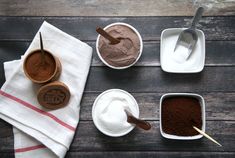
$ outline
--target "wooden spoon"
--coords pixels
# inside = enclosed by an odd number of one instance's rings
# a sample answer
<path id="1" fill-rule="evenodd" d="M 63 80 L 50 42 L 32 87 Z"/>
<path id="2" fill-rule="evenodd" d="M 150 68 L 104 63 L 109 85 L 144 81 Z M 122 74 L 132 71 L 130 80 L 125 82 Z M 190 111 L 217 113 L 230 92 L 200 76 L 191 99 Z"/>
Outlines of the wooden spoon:
<path id="1" fill-rule="evenodd" d="M 106 32 L 106 31 L 99 27 L 98 28 L 97 26 L 96 31 L 105 38 L 109 40 L 110 42 L 110 44 L 116 44 L 120 43 L 120 40 L 116 38 L 115 38 Z"/>
<path id="2" fill-rule="evenodd" d="M 41 64 L 44 65 L 45 65 L 45 52 L 43 48 L 43 42 L 41 32 L 39 32 L 40 36 L 40 43 L 41 57 Z"/>
<path id="3" fill-rule="evenodd" d="M 124 109 L 125 113 L 126 111 L 127 117 L 127 122 L 135 124 L 139 127 L 145 130 L 147 130 L 151 129 L 151 125 L 147 122 L 143 120 L 141 120 L 132 115 L 127 109 Z"/>

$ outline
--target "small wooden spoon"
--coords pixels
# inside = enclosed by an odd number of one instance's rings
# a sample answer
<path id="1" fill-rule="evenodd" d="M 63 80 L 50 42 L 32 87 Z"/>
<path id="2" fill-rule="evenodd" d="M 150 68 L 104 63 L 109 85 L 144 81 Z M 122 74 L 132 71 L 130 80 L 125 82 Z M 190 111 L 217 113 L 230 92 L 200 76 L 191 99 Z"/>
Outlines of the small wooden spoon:
<path id="1" fill-rule="evenodd" d="M 39 32 L 40 36 L 40 43 L 41 57 L 41 64 L 44 65 L 45 65 L 45 52 L 43 46 L 43 42 L 41 32 Z"/>
<path id="2" fill-rule="evenodd" d="M 147 122 L 143 120 L 141 120 L 132 115 L 127 109 L 124 109 L 125 113 L 126 111 L 127 117 L 127 122 L 135 124 L 139 127 L 145 130 L 147 130 L 151 129 L 151 125 Z"/>
<path id="3" fill-rule="evenodd" d="M 223 146 L 215 140 L 207 134 L 201 130 L 194 126 L 193 127 L 194 129 L 207 138 L 213 142 L 220 146 Z"/>
<path id="4" fill-rule="evenodd" d="M 106 32 L 106 31 L 99 27 L 98 28 L 97 26 L 96 31 L 105 38 L 109 40 L 110 42 L 110 44 L 116 44 L 120 43 L 120 40 L 116 38 L 115 38 Z"/>

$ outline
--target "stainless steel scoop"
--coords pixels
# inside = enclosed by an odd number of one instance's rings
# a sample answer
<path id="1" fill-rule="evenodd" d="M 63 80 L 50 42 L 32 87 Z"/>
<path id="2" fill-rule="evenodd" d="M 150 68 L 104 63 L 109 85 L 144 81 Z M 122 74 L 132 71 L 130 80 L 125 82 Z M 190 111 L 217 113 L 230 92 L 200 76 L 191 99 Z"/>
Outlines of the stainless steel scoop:
<path id="1" fill-rule="evenodd" d="M 195 29 L 196 25 L 199 21 L 201 18 L 202 14 L 204 10 L 204 8 L 203 7 L 199 7 L 196 12 L 194 17 L 192 21 L 191 27 L 181 32 L 179 36 L 175 46 L 174 51 L 174 53 L 179 45 L 180 45 L 187 48 L 188 50 L 188 55 L 186 59 L 187 60 L 188 60 L 197 42 L 198 38 L 198 36 Z"/>

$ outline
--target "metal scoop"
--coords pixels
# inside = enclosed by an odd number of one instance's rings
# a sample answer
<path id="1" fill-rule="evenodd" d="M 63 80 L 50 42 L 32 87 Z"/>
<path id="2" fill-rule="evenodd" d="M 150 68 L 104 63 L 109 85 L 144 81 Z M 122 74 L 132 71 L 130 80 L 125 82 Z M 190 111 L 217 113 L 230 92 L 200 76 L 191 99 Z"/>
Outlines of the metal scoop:
<path id="1" fill-rule="evenodd" d="M 195 29 L 196 25 L 199 21 L 201 18 L 202 14 L 204 10 L 204 8 L 203 7 L 199 7 L 197 10 L 195 15 L 192 21 L 191 27 L 181 32 L 176 43 L 174 50 L 174 52 L 176 51 L 177 47 L 181 45 L 182 46 L 187 48 L 188 50 L 188 55 L 186 59 L 187 60 L 188 60 L 197 42 L 198 38 L 198 36 Z"/>

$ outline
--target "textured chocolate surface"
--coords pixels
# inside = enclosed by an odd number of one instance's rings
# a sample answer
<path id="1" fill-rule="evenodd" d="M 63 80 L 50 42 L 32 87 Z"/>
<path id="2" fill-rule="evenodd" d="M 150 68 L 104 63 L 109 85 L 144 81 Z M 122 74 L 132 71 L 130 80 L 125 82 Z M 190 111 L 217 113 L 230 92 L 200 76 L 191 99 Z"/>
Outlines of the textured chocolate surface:
<path id="1" fill-rule="evenodd" d="M 139 55 L 140 51 L 140 41 L 137 35 L 133 30 L 126 26 L 120 25 L 116 25 L 110 27 L 105 30 L 106 31 L 112 36 L 120 40 L 120 43 L 116 44 L 110 44 L 110 41 L 101 36 L 100 35 L 99 46 L 99 50 L 102 57 L 107 63 L 113 66 L 118 67 L 122 67 L 130 65 L 135 62 Z"/>

